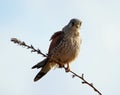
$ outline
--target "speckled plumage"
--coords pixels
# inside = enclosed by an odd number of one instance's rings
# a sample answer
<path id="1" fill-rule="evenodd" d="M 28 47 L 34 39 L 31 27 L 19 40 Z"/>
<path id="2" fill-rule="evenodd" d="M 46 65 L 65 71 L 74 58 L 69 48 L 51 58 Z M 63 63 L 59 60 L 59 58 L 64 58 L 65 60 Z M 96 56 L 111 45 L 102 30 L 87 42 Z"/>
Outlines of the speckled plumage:
<path id="1" fill-rule="evenodd" d="M 80 45 L 81 41 L 80 32 L 81 21 L 77 19 L 72 19 L 62 30 L 62 31 L 57 32 L 53 34 L 50 40 L 52 40 L 49 48 L 48 54 L 48 58 L 45 59 L 34 66 L 31 68 L 42 68 L 40 72 L 37 75 L 34 80 L 35 81 L 39 80 L 42 77 L 53 67 L 57 64 L 59 64 L 59 67 L 63 67 L 66 63 L 67 65 L 66 71 L 68 72 L 70 70 L 69 65 L 78 55 L 80 50 Z"/>

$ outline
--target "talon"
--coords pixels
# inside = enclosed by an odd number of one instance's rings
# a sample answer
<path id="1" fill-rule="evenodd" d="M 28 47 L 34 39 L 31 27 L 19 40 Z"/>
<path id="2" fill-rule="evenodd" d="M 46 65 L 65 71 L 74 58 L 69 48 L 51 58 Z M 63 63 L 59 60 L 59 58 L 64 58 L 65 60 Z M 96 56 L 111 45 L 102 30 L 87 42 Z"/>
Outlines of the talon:
<path id="1" fill-rule="evenodd" d="M 69 72 L 70 71 L 70 67 L 68 63 L 67 66 L 65 69 L 66 72 Z"/>
<path id="2" fill-rule="evenodd" d="M 70 72 L 70 68 L 65 68 L 65 72 Z"/>

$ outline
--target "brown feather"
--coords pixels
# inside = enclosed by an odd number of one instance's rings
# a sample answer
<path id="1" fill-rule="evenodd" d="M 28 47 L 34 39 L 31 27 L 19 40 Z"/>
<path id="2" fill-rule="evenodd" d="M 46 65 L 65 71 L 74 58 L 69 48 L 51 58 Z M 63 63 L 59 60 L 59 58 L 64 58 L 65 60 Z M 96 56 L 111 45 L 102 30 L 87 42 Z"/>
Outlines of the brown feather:
<path id="1" fill-rule="evenodd" d="M 51 44 L 50 45 L 48 54 L 50 54 L 50 53 L 60 42 L 63 37 L 64 33 L 63 31 L 59 31 L 55 33 L 54 33 L 51 38 L 50 40 L 52 40 Z"/>

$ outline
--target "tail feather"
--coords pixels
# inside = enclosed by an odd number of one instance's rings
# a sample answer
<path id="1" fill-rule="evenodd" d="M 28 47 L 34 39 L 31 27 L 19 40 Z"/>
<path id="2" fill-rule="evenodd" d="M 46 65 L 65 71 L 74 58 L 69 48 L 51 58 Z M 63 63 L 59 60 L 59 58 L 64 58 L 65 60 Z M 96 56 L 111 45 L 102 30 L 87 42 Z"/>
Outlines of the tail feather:
<path id="1" fill-rule="evenodd" d="M 38 81 L 39 79 L 43 77 L 46 73 L 43 72 L 39 72 L 34 79 L 34 82 Z"/>
<path id="2" fill-rule="evenodd" d="M 40 79 L 49 72 L 54 65 L 55 64 L 52 64 L 48 62 L 48 63 L 45 64 L 36 76 L 35 75 L 34 82 L 35 82 L 39 80 Z M 37 68 L 38 68 L 38 67 L 37 66 Z"/>
<path id="3" fill-rule="evenodd" d="M 38 69 L 44 66 L 47 62 L 46 63 L 47 59 L 44 59 L 44 60 L 38 63 L 31 68 L 33 69 L 37 68 Z"/>

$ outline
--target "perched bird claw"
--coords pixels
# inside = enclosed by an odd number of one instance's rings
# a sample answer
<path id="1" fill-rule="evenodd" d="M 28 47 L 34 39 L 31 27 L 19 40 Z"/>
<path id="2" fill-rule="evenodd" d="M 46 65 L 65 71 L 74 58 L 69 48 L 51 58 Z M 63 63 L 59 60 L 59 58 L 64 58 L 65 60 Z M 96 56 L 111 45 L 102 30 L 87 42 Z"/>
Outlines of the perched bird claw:
<path id="1" fill-rule="evenodd" d="M 65 72 L 70 72 L 70 68 L 65 68 Z"/>
<path id="2" fill-rule="evenodd" d="M 70 72 L 70 67 L 68 62 L 67 67 L 64 66 L 65 70 L 65 72 Z"/>

